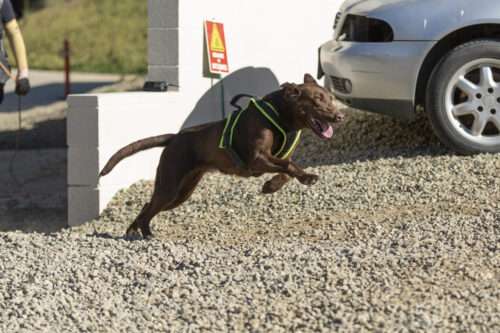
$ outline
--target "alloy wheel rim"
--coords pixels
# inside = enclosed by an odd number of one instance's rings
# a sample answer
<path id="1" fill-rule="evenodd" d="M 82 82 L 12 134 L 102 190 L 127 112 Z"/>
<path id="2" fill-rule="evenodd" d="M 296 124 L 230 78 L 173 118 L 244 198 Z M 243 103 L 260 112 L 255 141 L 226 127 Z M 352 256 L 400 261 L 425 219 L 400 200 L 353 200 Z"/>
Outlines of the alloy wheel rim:
<path id="1" fill-rule="evenodd" d="M 491 146 L 500 144 L 500 83 L 494 77 L 498 77 L 500 81 L 500 60 L 496 59 L 483 58 L 472 61 L 461 67 L 454 75 L 449 82 L 446 91 L 445 99 L 446 113 L 449 121 L 457 133 L 468 141 L 485 146 Z"/>

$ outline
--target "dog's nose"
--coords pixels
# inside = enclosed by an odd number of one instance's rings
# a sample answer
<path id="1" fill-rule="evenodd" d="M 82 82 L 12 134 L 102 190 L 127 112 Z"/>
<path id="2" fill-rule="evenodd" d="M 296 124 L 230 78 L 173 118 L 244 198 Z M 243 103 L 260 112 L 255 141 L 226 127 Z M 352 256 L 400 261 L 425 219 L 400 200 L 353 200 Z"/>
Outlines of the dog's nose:
<path id="1" fill-rule="evenodd" d="M 339 112 L 340 113 L 337 113 L 335 117 L 336 119 L 336 121 L 341 122 L 345 120 L 345 116 L 344 114 Z"/>

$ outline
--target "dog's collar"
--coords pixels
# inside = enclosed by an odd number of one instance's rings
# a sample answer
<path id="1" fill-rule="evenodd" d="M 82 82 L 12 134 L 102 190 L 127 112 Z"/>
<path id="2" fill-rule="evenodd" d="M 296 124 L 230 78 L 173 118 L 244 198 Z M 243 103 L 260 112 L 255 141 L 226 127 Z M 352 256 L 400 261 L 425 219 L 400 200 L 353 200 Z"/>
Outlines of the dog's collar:
<path id="1" fill-rule="evenodd" d="M 276 152 L 273 152 L 273 156 L 282 159 L 288 158 L 293 152 L 300 141 L 301 134 L 301 130 L 295 131 L 288 131 L 282 126 L 279 113 L 272 104 L 266 101 L 252 98 L 246 108 L 242 110 L 238 110 L 234 112 L 227 118 L 223 132 L 219 144 L 219 148 L 228 149 L 241 165 L 243 163 L 237 153 L 233 148 L 233 139 L 234 135 L 237 135 L 237 125 L 241 115 L 253 104 L 260 114 L 272 124 L 277 130 L 281 134 L 282 142 L 279 148 Z"/>

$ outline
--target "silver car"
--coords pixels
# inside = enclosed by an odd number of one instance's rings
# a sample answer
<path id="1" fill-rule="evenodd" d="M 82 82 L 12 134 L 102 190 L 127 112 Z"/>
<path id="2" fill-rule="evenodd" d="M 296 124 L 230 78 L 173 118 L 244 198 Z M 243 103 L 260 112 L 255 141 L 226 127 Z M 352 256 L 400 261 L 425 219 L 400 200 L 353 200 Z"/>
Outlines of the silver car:
<path id="1" fill-rule="evenodd" d="M 419 106 L 425 109 L 438 137 L 451 148 L 461 153 L 490 152 L 500 152 L 500 1 L 496 0 L 348 0 L 342 6 L 335 18 L 333 39 L 320 46 L 318 77 L 325 76 L 325 85 L 343 102 L 359 109 L 383 113 L 409 121 L 415 117 L 415 111 Z"/>

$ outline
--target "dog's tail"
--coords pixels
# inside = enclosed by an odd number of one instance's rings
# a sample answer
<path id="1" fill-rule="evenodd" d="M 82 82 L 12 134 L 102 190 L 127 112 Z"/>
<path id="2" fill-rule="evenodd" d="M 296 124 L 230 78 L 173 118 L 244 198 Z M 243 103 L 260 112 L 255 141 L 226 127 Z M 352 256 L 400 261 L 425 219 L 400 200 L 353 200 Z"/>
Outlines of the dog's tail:
<path id="1" fill-rule="evenodd" d="M 161 135 L 147 138 L 136 141 L 122 148 L 111 157 L 102 170 L 99 175 L 99 177 L 104 176 L 111 172 L 116 165 L 122 160 L 138 152 L 152 148 L 157 147 L 167 146 L 170 141 L 176 134 L 164 134 L 166 135 Z"/>

